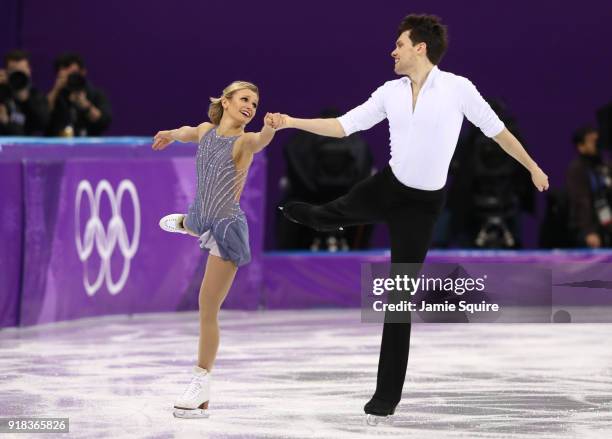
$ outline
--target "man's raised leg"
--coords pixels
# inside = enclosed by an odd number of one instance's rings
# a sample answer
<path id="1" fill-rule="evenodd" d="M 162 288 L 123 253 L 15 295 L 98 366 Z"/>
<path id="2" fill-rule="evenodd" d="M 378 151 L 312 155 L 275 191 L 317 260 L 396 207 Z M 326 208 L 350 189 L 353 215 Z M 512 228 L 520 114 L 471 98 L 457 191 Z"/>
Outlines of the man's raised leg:
<path id="1" fill-rule="evenodd" d="M 330 202 L 321 205 L 317 205 L 301 202 L 290 202 L 280 208 L 287 219 L 319 231 L 332 231 L 347 226 L 371 223 L 384 220 L 384 184 L 386 179 L 386 169 L 358 183 L 346 194 Z"/>

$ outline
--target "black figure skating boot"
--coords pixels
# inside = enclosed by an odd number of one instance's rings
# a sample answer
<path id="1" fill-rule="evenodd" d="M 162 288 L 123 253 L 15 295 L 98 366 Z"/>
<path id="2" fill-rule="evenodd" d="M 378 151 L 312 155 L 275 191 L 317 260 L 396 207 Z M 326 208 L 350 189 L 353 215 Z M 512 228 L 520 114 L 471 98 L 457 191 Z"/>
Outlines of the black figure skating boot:
<path id="1" fill-rule="evenodd" d="M 366 423 L 373 426 L 377 425 L 382 422 L 392 423 L 391 417 L 394 413 L 397 404 L 392 404 L 382 400 L 376 398 L 372 398 L 364 407 L 364 411 L 366 414 Z"/>
<path id="2" fill-rule="evenodd" d="M 309 227 L 319 232 L 326 232 L 340 230 L 344 230 L 343 227 L 327 226 L 323 226 L 306 219 L 309 218 L 309 211 L 312 207 L 311 205 L 301 202 L 291 202 L 283 206 L 278 206 L 278 208 L 289 221 Z M 301 218 L 298 220 L 295 215 L 296 210 Z"/>

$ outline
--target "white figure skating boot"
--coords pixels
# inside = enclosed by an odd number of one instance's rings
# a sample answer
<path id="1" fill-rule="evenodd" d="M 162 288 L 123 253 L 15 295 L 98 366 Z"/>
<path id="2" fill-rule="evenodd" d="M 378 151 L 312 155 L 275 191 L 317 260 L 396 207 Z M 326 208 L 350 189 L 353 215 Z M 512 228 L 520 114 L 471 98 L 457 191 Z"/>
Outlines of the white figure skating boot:
<path id="1" fill-rule="evenodd" d="M 176 402 L 174 406 L 174 416 L 180 418 L 205 418 L 209 416 L 207 411 L 209 402 L 211 374 L 205 369 L 195 366 L 194 369 L 194 375 L 191 382 L 181 397 Z"/>
<path id="2" fill-rule="evenodd" d="M 183 225 L 183 220 L 185 216 L 184 214 L 171 214 L 163 217 L 159 222 L 159 226 L 165 231 L 176 233 L 188 234 Z"/>

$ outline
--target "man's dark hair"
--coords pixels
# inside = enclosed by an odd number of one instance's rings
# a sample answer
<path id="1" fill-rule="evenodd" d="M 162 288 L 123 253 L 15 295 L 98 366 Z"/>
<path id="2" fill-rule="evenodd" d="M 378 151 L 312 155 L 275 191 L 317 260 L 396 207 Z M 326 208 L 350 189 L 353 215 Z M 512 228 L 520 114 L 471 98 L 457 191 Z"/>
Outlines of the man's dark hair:
<path id="1" fill-rule="evenodd" d="M 402 33 L 409 30 L 409 37 L 413 44 L 421 43 L 425 43 L 427 48 L 427 56 L 431 63 L 435 65 L 439 63 L 445 52 L 448 44 L 447 37 L 447 30 L 446 26 L 442 24 L 439 17 L 432 15 L 422 15 L 412 14 L 405 17 L 402 21 L 399 27 L 397 36 L 399 37 Z"/>
<path id="2" fill-rule="evenodd" d="M 584 143 L 585 140 L 587 135 L 591 133 L 597 133 L 597 129 L 591 126 L 583 126 L 579 128 L 573 133 L 572 139 L 572 143 L 576 146 L 580 144 Z"/>
<path id="3" fill-rule="evenodd" d="M 30 61 L 30 58 L 28 52 L 22 50 L 16 49 L 7 53 L 4 58 L 4 63 L 5 67 L 7 67 L 9 62 L 18 62 L 24 60 Z"/>
<path id="4" fill-rule="evenodd" d="M 57 72 L 61 69 L 69 66 L 73 64 L 77 64 L 82 70 L 85 66 L 83 59 L 79 54 L 73 53 L 63 53 L 56 58 L 54 63 L 55 71 Z"/>

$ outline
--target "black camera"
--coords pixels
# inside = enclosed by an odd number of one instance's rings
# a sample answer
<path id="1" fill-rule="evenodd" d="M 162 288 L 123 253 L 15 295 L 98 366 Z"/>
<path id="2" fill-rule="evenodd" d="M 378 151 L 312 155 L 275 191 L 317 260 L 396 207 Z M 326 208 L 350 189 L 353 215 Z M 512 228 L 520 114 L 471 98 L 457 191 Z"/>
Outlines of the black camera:
<path id="1" fill-rule="evenodd" d="M 84 75 L 78 72 L 74 72 L 69 75 L 67 79 L 66 88 L 70 93 L 75 92 L 79 92 L 85 90 L 87 85 L 87 81 Z"/>
<path id="2" fill-rule="evenodd" d="M 13 99 L 14 94 L 30 87 L 31 82 L 29 76 L 23 72 L 19 71 L 13 71 L 8 77 L 8 81 L 4 84 L 0 84 L 0 104 L 6 104 Z"/>
<path id="3" fill-rule="evenodd" d="M 23 90 L 29 88 L 31 83 L 28 75 L 21 71 L 13 71 L 8 77 L 8 84 L 10 88 L 13 92 L 18 92 Z"/>

